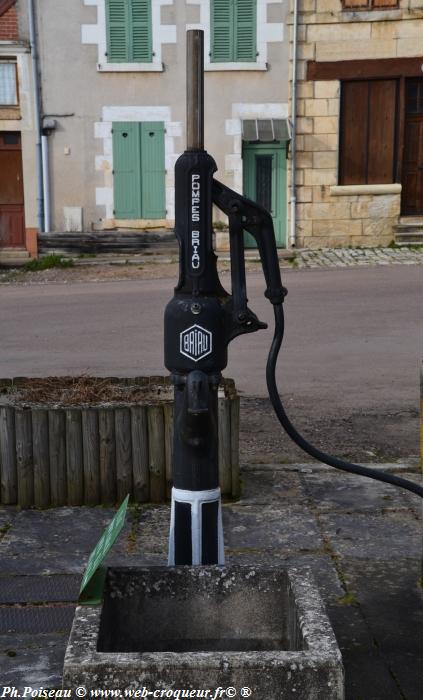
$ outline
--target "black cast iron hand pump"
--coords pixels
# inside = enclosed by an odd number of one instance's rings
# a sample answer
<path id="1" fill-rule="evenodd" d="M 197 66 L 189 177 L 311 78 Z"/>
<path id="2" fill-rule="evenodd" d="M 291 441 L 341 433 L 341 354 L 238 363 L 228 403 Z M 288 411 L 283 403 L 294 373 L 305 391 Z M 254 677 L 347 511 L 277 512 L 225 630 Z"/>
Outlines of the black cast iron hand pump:
<path id="1" fill-rule="evenodd" d="M 282 285 L 272 218 L 267 210 L 230 189 L 212 178 L 217 169 L 214 159 L 204 150 L 203 137 L 203 31 L 192 30 L 187 32 L 187 149 L 177 162 L 175 168 L 175 233 L 180 246 L 180 278 L 174 296 L 165 309 L 165 365 L 171 372 L 175 390 L 173 480 L 169 564 L 224 564 L 224 557 L 220 494 L 218 474 L 218 389 L 222 370 L 227 366 L 227 349 L 229 342 L 238 336 L 267 328 L 247 305 L 244 251 L 244 231 L 248 231 L 256 240 L 266 282 L 265 295 L 274 306 L 275 333 L 268 359 L 266 373 L 269 396 L 279 420 L 292 439 L 310 455 L 334 467 L 403 487 L 423 497 L 423 488 L 401 478 L 349 463 L 325 454 L 306 441 L 289 421 L 279 397 L 275 377 L 275 367 L 284 332 L 283 303 L 287 291 Z M 212 241 L 212 204 L 220 208 L 229 218 L 232 294 L 228 294 L 220 283 Z"/>

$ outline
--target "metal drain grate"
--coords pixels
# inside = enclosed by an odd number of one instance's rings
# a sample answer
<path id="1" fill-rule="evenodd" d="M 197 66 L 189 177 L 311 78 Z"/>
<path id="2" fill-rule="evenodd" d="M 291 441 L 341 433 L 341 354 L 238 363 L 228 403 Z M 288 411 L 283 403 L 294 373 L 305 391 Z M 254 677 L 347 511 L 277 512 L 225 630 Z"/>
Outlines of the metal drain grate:
<path id="1" fill-rule="evenodd" d="M 0 576 L 0 604 L 29 603 L 66 602 L 76 602 L 78 598 L 81 576 L 77 575 L 43 575 L 37 576 L 33 575 L 21 576 Z"/>
<path id="2" fill-rule="evenodd" d="M 23 634 L 41 634 L 50 633 L 69 632 L 71 628 L 74 616 L 75 606 L 70 605 L 68 606 L 30 606 L 26 607 L 0 606 L 0 634 L 18 633 Z"/>

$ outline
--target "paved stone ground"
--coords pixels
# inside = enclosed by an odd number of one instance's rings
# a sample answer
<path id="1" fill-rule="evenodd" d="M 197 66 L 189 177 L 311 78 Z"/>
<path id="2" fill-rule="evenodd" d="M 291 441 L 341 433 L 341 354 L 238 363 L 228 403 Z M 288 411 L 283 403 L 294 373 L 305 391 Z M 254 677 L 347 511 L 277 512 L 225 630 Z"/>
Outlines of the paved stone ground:
<path id="1" fill-rule="evenodd" d="M 421 586 L 421 514 L 419 498 L 384 484 L 335 471 L 318 464 L 297 465 L 246 465 L 242 472 L 242 499 L 224 505 L 224 523 L 227 558 L 229 562 L 275 564 L 286 562 L 311 568 L 321 591 L 342 652 L 346 671 L 347 700 L 421 700 L 423 684 L 422 652 L 423 592 Z M 103 508 L 69 508 L 23 511 L 4 506 L 0 511 L 0 686 L 60 687 L 63 658 L 83 569 L 90 551 L 115 511 Z M 109 563 L 130 565 L 145 564 L 162 564 L 166 562 L 169 507 L 145 505 L 131 508 L 124 530 L 109 558 Z M 415 463 L 384 465 L 414 480 L 421 480 Z"/>
<path id="2" fill-rule="evenodd" d="M 388 248 L 341 248 L 298 251 L 294 263 L 298 268 L 339 267 L 345 267 L 400 264 L 406 265 L 423 264 L 423 248 L 404 247 L 398 248 Z"/>
<path id="3" fill-rule="evenodd" d="M 411 264 L 423 264 L 423 247 L 404 246 L 392 248 L 324 248 L 316 250 L 279 250 L 281 267 L 314 268 L 350 267 L 374 265 Z M 95 258 L 89 259 L 82 259 L 74 261 L 79 265 L 88 266 L 95 266 L 108 261 L 117 264 L 136 264 L 140 263 L 169 264 L 177 261 L 177 256 L 167 255 L 116 255 L 111 254 L 107 255 L 99 255 Z M 257 251 L 253 249 L 246 249 L 246 256 L 247 265 L 259 262 L 260 258 Z M 224 265 L 230 260 L 229 253 L 222 252 L 218 254 L 219 262 Z"/>

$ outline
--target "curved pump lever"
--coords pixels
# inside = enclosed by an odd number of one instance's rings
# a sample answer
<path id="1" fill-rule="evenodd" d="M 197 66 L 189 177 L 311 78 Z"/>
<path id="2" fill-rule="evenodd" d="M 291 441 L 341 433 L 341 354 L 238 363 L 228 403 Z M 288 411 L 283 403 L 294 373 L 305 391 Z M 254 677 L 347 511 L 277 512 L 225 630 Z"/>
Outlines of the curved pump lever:
<path id="1" fill-rule="evenodd" d="M 234 304 L 245 303 L 246 308 L 246 289 L 243 234 L 246 230 L 255 238 L 259 251 L 267 287 L 265 295 L 274 305 L 282 303 L 287 293 L 282 284 L 272 218 L 270 213 L 262 206 L 241 195 L 214 179 L 212 195 L 214 203 L 228 216 L 231 251 L 232 284 L 233 288 Z"/>

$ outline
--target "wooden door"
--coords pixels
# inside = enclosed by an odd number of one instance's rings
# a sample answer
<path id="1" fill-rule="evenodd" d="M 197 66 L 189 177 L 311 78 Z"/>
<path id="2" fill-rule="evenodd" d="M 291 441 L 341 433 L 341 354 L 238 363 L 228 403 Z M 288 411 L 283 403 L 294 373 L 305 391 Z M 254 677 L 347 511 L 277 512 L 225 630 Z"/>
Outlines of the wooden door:
<path id="1" fill-rule="evenodd" d="M 25 248 L 24 200 L 21 143 L 20 132 L 0 132 L 0 248 L 9 247 Z"/>
<path id="2" fill-rule="evenodd" d="M 251 199 L 265 207 L 272 215 L 277 245 L 279 247 L 286 247 L 286 152 L 285 143 L 251 144 L 244 144 L 243 159 L 244 185 L 244 194 Z M 252 236 L 245 234 L 245 247 L 255 247 L 255 242 Z"/>
<path id="3" fill-rule="evenodd" d="M 406 81 L 406 103 L 404 153 L 402 183 L 402 213 L 408 215 L 423 215 L 423 77 Z"/>

